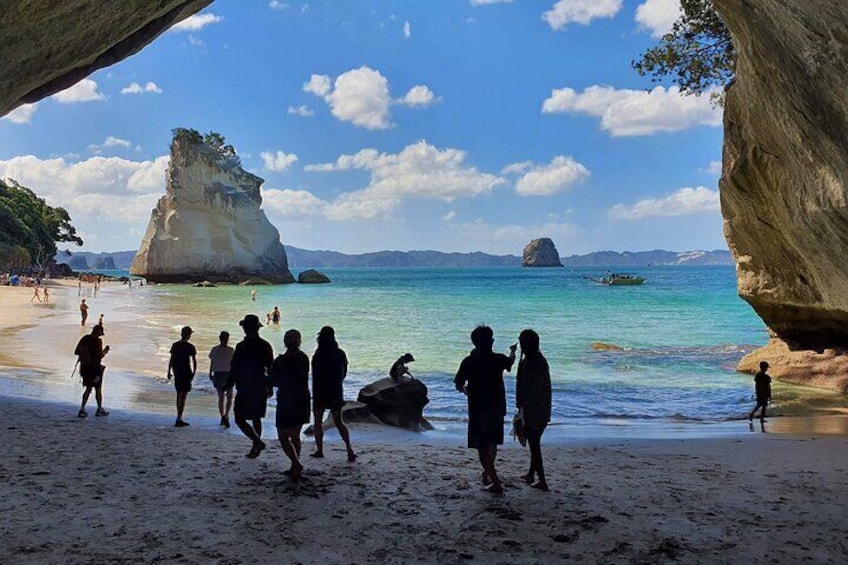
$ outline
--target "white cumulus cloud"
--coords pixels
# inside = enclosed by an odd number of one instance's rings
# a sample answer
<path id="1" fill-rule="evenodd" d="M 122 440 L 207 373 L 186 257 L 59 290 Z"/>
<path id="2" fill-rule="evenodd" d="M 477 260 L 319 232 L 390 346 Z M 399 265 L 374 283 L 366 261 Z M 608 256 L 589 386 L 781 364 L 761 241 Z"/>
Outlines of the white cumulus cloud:
<path id="1" fill-rule="evenodd" d="M 264 169 L 268 171 L 277 172 L 281 172 L 285 171 L 294 163 L 299 159 L 296 154 L 287 154 L 279 150 L 275 152 L 266 151 L 259 154 L 264 163 Z"/>
<path id="2" fill-rule="evenodd" d="M 660 38 L 671 30 L 673 23 L 682 15 L 680 0 L 647 0 L 637 7 L 635 19 L 641 28 L 650 31 L 652 38 Z"/>
<path id="3" fill-rule="evenodd" d="M 378 130 L 387 129 L 392 126 L 390 111 L 392 100 L 389 90 L 389 81 L 378 71 L 365 66 L 341 74 L 334 80 L 330 76 L 313 74 L 308 82 L 303 84 L 303 90 L 321 98 L 329 105 L 332 115 L 339 119 L 370 130 Z M 428 106 L 438 100 L 429 88 L 424 85 L 416 85 L 398 103 L 420 108 Z"/>
<path id="4" fill-rule="evenodd" d="M 74 85 L 62 91 L 55 94 L 51 97 L 61 103 L 73 103 L 95 101 L 105 100 L 106 96 L 97 90 L 98 86 L 94 80 L 86 78 L 80 81 Z"/>
<path id="5" fill-rule="evenodd" d="M 223 18 L 217 15 L 210 13 L 204 14 L 195 14 L 175 24 L 171 27 L 171 31 L 178 32 L 189 32 L 198 31 L 211 24 L 219 23 Z"/>
<path id="6" fill-rule="evenodd" d="M 298 106 L 288 106 L 287 113 L 291 115 L 295 115 L 303 117 L 309 117 L 314 115 L 314 111 L 306 105 L 302 105 Z"/>
<path id="7" fill-rule="evenodd" d="M 516 163 L 505 167 L 502 173 L 507 174 L 513 173 L 522 174 L 516 182 L 516 192 L 523 196 L 547 196 L 568 190 L 573 184 L 586 180 L 591 174 L 588 168 L 571 157 L 561 156 L 555 156 L 548 165 L 537 165 L 531 162 Z"/>
<path id="8" fill-rule="evenodd" d="M 392 211 L 405 199 L 437 199 L 447 201 L 460 197 L 471 197 L 490 193 L 493 188 L 507 182 L 502 177 L 479 171 L 465 162 L 466 156 L 464 151 L 452 148 L 441 150 L 422 140 L 406 147 L 397 154 L 381 153 L 374 149 L 365 149 L 353 155 L 342 155 L 333 163 L 306 166 L 303 170 L 317 172 L 357 169 L 370 171 L 371 177 L 368 186 L 361 190 L 345 193 L 328 205 L 327 216 L 331 219 L 367 219 L 385 215 Z"/>
<path id="9" fill-rule="evenodd" d="M 88 148 L 91 152 L 100 153 L 103 149 L 114 148 L 128 148 L 132 147 L 132 143 L 130 141 L 120 138 L 112 136 L 108 136 L 102 144 L 91 144 Z"/>
<path id="10" fill-rule="evenodd" d="M 276 215 L 284 219 L 299 220 L 309 217 L 323 216 L 328 204 L 323 200 L 304 190 L 278 189 L 262 189 L 263 208 L 274 211 Z"/>
<path id="11" fill-rule="evenodd" d="M 618 204 L 609 209 L 608 215 L 611 219 L 624 220 L 638 220 L 653 217 L 665 217 L 690 215 L 718 211 L 720 208 L 719 191 L 700 186 L 695 188 L 685 187 L 663 197 L 643 199 L 632 205 Z"/>
<path id="12" fill-rule="evenodd" d="M 709 96 L 684 96 L 676 86 L 666 89 L 660 85 L 649 91 L 623 89 L 618 90 L 608 86 L 592 86 L 579 93 L 570 88 L 554 89 L 550 97 L 543 102 L 542 114 L 565 113 L 587 114 L 601 119 L 601 127 L 613 136 L 632 136 L 649 135 L 660 132 L 673 132 L 703 125 L 715 127 L 721 125 L 721 112 L 711 104 Z"/>
<path id="13" fill-rule="evenodd" d="M 409 21 L 405 21 L 403 27 L 403 33 L 405 38 L 407 39 L 411 37 L 411 26 Z"/>
<path id="14" fill-rule="evenodd" d="M 138 94 L 149 93 L 160 94 L 164 91 L 155 83 L 149 81 L 143 86 L 136 82 L 131 83 L 120 91 L 121 94 Z"/>
<path id="15" fill-rule="evenodd" d="M 706 173 L 714 175 L 721 175 L 723 168 L 722 161 L 719 160 L 715 161 L 711 161 L 705 171 Z"/>
<path id="16" fill-rule="evenodd" d="M 277 10 L 281 10 L 285 9 L 289 7 L 289 4 L 282 2 L 278 0 L 272 0 L 268 5 L 270 9 Z"/>
<path id="17" fill-rule="evenodd" d="M 594 19 L 601 18 L 612 18 L 623 8 L 623 0 L 559 0 L 551 9 L 543 13 L 542 18 L 553 30 L 561 30 L 571 23 L 587 25 Z"/>
<path id="18" fill-rule="evenodd" d="M 36 103 L 26 104 L 20 106 L 0 118 L 16 124 L 25 124 L 30 123 L 33 116 L 37 108 L 38 104 L 36 101 Z"/>

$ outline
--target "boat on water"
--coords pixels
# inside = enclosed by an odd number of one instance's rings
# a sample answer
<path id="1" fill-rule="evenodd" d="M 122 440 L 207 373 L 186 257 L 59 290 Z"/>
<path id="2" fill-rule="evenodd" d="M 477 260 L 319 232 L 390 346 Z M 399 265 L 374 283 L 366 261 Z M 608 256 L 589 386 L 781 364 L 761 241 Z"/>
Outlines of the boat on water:
<path id="1" fill-rule="evenodd" d="M 623 273 L 612 273 L 607 276 L 597 279 L 586 277 L 599 284 L 614 286 L 626 286 L 639 285 L 645 282 L 644 277 Z"/>

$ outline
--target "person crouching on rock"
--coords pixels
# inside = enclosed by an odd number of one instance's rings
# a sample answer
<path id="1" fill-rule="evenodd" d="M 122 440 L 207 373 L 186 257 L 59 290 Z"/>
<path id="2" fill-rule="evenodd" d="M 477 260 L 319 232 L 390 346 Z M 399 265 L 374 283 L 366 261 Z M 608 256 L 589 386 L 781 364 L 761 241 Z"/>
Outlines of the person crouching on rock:
<path id="1" fill-rule="evenodd" d="M 245 456 L 254 460 L 267 446 L 261 439 L 262 431 L 262 418 L 266 415 L 267 399 L 272 393 L 269 378 L 270 370 L 274 361 L 273 349 L 270 344 L 259 336 L 259 329 L 263 326 L 256 315 L 248 314 L 239 323 L 246 336 L 236 347 L 232 358 L 229 378 L 236 388 L 236 396 L 234 404 L 234 416 L 237 426 L 252 442 L 252 448 Z"/>
<path id="2" fill-rule="evenodd" d="M 167 380 L 170 381 L 173 377 L 176 394 L 176 408 L 177 414 L 174 427 L 184 427 L 190 425 L 182 419 L 188 393 L 191 391 L 194 376 L 196 372 L 196 347 L 189 341 L 193 332 L 192 327 L 184 326 L 181 330 L 181 339 L 173 343 L 170 350 L 170 357 L 167 372 Z"/>
<path id="3" fill-rule="evenodd" d="M 393 381 L 397 382 L 401 380 L 404 375 L 408 375 L 410 379 L 414 379 L 413 375 L 410 372 L 406 364 L 410 362 L 416 361 L 411 353 L 405 353 L 396 360 L 391 367 L 389 373 Z"/>
<path id="4" fill-rule="evenodd" d="M 283 343 L 286 349 L 285 353 L 276 358 L 271 369 L 271 385 L 277 388 L 276 426 L 281 446 L 291 462 L 291 468 L 284 473 L 290 476 L 293 481 L 297 481 L 300 477 L 303 467 L 300 461 L 301 447 L 301 426 L 309 422 L 310 412 L 310 396 L 308 384 L 309 370 L 309 357 L 300 350 L 301 340 L 301 333 L 293 328 L 284 333 Z"/>
<path id="5" fill-rule="evenodd" d="M 347 374 L 348 362 L 345 352 L 338 345 L 335 338 L 334 329 L 329 326 L 323 326 L 317 337 L 318 346 L 312 358 L 314 435 L 316 444 L 316 451 L 310 455 L 314 457 L 324 457 L 323 448 L 323 417 L 325 410 L 329 409 L 334 423 L 346 446 L 348 461 L 353 462 L 357 457 L 352 449 L 348 429 L 343 422 L 342 409 L 344 405 L 343 392 L 343 382 Z"/>
<path id="6" fill-rule="evenodd" d="M 101 363 L 102 359 L 110 350 L 110 346 L 103 347 L 101 338 L 104 334 L 103 326 L 95 325 L 92 329 L 90 334 L 83 336 L 79 341 L 74 352 L 78 356 L 79 370 L 84 390 L 80 409 L 77 416 L 83 418 L 87 417 L 86 405 L 93 388 L 97 405 L 96 416 L 108 416 L 109 412 L 104 409 L 102 403 L 102 381 L 105 368 Z"/>

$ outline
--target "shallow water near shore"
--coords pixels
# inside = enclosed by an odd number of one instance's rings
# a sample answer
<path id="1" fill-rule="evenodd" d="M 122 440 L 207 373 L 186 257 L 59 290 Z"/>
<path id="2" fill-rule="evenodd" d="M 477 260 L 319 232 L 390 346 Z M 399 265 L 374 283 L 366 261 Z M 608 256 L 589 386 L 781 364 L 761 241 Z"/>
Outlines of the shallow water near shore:
<path id="1" fill-rule="evenodd" d="M 113 348 L 106 360 L 110 373 L 126 373 L 138 403 L 144 403 L 146 382 L 152 391 L 162 386 L 170 344 L 177 339 L 181 325 L 192 325 L 198 353 L 198 375 L 189 408 L 198 396 L 215 397 L 206 375 L 209 351 L 221 330 L 229 330 L 235 343 L 242 336 L 237 322 L 248 312 L 264 316 L 277 305 L 282 313 L 281 325 L 264 327 L 261 334 L 280 352 L 283 332 L 292 327 L 302 331 L 306 353 L 314 351 L 314 336 L 322 325 L 332 325 L 350 360 L 350 373 L 345 384 L 347 398 L 354 399 L 362 386 L 385 376 L 391 363 L 406 350 L 416 355 L 410 370 L 428 385 L 430 402 L 424 413 L 437 427 L 435 434 L 464 435 L 465 398 L 454 390 L 452 379 L 461 359 L 470 349 L 469 333 L 477 324 L 486 323 L 495 330 L 495 349 L 505 352 L 523 328 L 532 327 L 541 335 L 542 349 L 551 366 L 554 392 L 552 435 L 658 437 L 664 433 L 706 435 L 721 433 L 717 425 L 744 417 L 752 405 L 752 380 L 734 370 L 741 356 L 767 340 L 764 325 L 736 293 L 734 268 L 717 267 L 652 267 L 637 271 L 647 282 L 637 287 L 609 287 L 594 284 L 585 277 L 602 275 L 603 269 L 361 269 L 327 270 L 332 284 L 201 288 L 179 285 L 107 286 L 95 297 L 91 289 L 82 289 L 91 307 L 90 320 L 103 313 L 106 321 L 105 342 Z M 84 330 L 79 327 L 75 296 L 68 297 L 65 307 L 51 312 L 51 323 L 22 331 L 23 356 L 32 355 L 52 371 L 70 371 L 72 346 Z M 508 403 L 514 402 L 514 377 L 506 375 Z M 614 350 L 593 351 L 594 341 L 615 345 Z M 133 394 L 121 396 L 132 405 Z M 256 290 L 256 302 L 251 301 L 251 290 Z"/>

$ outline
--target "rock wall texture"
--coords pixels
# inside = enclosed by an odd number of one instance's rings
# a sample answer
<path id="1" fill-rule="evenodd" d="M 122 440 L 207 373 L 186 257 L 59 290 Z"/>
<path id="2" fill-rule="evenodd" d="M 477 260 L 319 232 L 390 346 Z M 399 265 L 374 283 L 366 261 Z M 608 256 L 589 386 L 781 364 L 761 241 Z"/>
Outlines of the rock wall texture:
<path id="1" fill-rule="evenodd" d="M 737 78 L 727 91 L 724 122 L 723 174 L 720 183 L 725 235 L 737 263 L 738 291 L 766 323 L 773 335 L 795 350 L 848 345 L 848 198 L 848 2 L 841 0 L 713 0 L 732 33 L 738 55 Z"/>
<path id="2" fill-rule="evenodd" d="M 0 12 L 0 44 L 2 48 L 0 59 L 0 117 L 23 103 L 31 103 L 71 86 L 97 69 L 113 64 L 137 52 L 174 24 L 209 5 L 213 0 L 67 0 L 48 2 L 41 0 L 3 0 Z"/>
<path id="3" fill-rule="evenodd" d="M 171 145 L 171 160 L 167 171 L 166 192 L 153 211 L 148 228 L 129 271 L 154 282 L 239 282 L 250 279 L 273 283 L 295 282 L 287 266 L 287 258 L 277 230 L 268 220 L 261 208 L 260 187 L 264 180 L 244 171 L 236 158 L 222 153 L 203 143 L 190 140 L 187 136 L 176 135 Z"/>
<path id="4" fill-rule="evenodd" d="M 525 246 L 523 253 L 522 267 L 561 267 L 563 266 L 560 260 L 559 254 L 553 242 L 550 238 L 542 238 L 533 240 Z"/>

